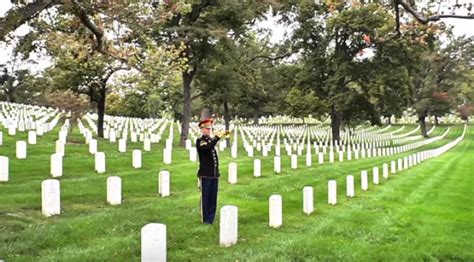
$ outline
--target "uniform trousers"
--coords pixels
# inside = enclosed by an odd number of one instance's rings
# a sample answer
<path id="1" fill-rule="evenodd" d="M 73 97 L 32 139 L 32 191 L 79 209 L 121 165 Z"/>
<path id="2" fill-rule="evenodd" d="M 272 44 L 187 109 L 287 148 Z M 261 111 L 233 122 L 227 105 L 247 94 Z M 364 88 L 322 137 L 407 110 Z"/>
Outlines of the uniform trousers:
<path id="1" fill-rule="evenodd" d="M 212 178 L 200 177 L 201 191 L 201 222 L 205 224 L 212 224 L 214 220 L 216 211 L 217 204 L 218 184 L 219 178 Z"/>

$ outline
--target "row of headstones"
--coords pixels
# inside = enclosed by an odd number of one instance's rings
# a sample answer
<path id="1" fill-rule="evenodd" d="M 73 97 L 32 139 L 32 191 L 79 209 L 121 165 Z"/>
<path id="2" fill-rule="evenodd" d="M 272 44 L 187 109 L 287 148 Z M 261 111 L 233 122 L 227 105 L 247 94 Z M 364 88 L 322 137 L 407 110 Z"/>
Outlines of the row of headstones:
<path id="1" fill-rule="evenodd" d="M 26 128 L 31 126 L 38 122 L 44 121 L 49 118 L 53 118 L 60 113 L 59 110 L 50 108 L 44 108 L 20 104 L 16 104 L 19 106 L 9 107 L 9 108 L 2 105 L 2 110 L 0 110 L 0 120 L 6 129 L 9 125 L 13 125 L 17 128 Z M 33 120 L 36 119 L 36 121 Z"/>
<path id="2" fill-rule="evenodd" d="M 62 166 L 63 158 L 65 154 L 65 146 L 67 134 L 67 128 L 68 122 L 65 123 L 66 128 L 61 130 L 59 133 L 59 140 L 56 141 L 55 146 L 55 152 L 57 153 L 51 155 L 50 161 L 51 165 L 51 174 L 54 178 L 62 175 Z M 0 156 L 0 181 L 5 182 L 9 180 L 9 158 L 5 156 Z M 27 159 L 27 150 L 28 146 L 26 141 L 16 141 L 15 155 L 17 159 L 24 160 L 22 159 Z M 28 131 L 28 143 L 33 145 L 37 144 L 37 136 L 35 131 Z M 0 136 L 1 138 L 1 131 Z"/>
<path id="3" fill-rule="evenodd" d="M 393 139 L 396 139 L 405 137 L 409 136 L 414 133 L 418 131 L 420 129 L 420 125 L 416 125 L 418 126 L 416 128 L 409 131 L 405 133 L 398 134 L 394 134 L 393 137 Z"/>
<path id="4" fill-rule="evenodd" d="M 359 159 L 359 155 L 363 158 L 369 157 L 368 158 L 380 156 L 388 156 L 396 154 L 410 150 L 410 145 L 405 145 L 400 147 L 380 148 L 373 148 L 372 150 L 368 149 L 367 151 L 362 147 L 360 153 L 357 149 L 347 151 L 347 160 L 352 160 L 353 154 L 355 159 Z M 291 150 L 287 146 L 287 155 L 291 156 L 292 160 L 292 164 L 294 162 L 296 167 L 297 160 L 296 159 L 298 155 L 302 155 L 303 150 L 300 146 L 297 151 L 297 154 L 293 154 Z M 315 150 L 316 155 L 318 155 L 318 160 L 319 164 L 323 164 L 325 158 L 326 152 L 326 147 L 322 147 L 323 152 L 319 152 L 319 147 L 317 146 Z M 271 150 L 271 145 L 263 145 L 262 156 L 266 157 Z M 306 160 L 307 166 L 311 166 L 312 160 L 312 155 L 310 151 L 307 151 L 306 156 Z M 254 151 L 252 146 L 248 146 L 246 149 L 248 157 L 254 157 Z M 330 150 L 328 158 L 330 163 L 334 163 L 335 156 L 334 152 Z M 340 162 L 344 161 L 344 151 L 339 151 L 338 154 Z M 275 156 L 280 156 L 280 146 L 277 144 L 275 147 Z M 231 155 L 233 158 L 237 158 L 237 148 L 232 148 Z"/>
<path id="5" fill-rule="evenodd" d="M 415 135 L 417 136 L 408 136 L 401 138 L 393 139 L 393 143 L 394 145 L 401 144 L 411 141 L 421 139 L 424 137 L 420 135 Z M 435 130 L 436 126 L 434 124 L 431 129 L 427 131 L 428 136 L 429 135 Z"/>
<path id="6" fill-rule="evenodd" d="M 162 133 L 164 129 L 161 129 L 159 134 L 151 134 L 151 138 L 149 138 L 143 133 L 140 134 L 140 138 L 143 142 L 143 151 L 151 151 L 151 147 L 152 143 L 156 143 L 160 141 Z M 166 144 L 163 155 L 165 164 L 171 164 L 172 160 L 173 128 L 171 124 L 170 129 L 170 138 L 166 139 Z M 86 139 L 86 142 L 89 146 L 89 152 L 92 154 L 96 154 L 97 150 L 97 140 L 92 138 L 92 132 L 87 129 L 83 127 L 82 132 Z M 127 134 L 124 134 L 126 138 L 122 138 L 118 140 L 118 151 L 122 153 L 126 152 L 127 142 Z M 116 142 L 115 133 L 110 133 L 113 135 L 109 137 L 104 136 L 104 138 L 109 139 L 112 143 Z M 131 136 L 132 142 L 137 142 L 137 134 L 132 131 Z M 100 154 L 99 161 L 104 162 L 100 160 L 106 157 Z M 162 126 L 165 127 L 166 123 Z"/>
<path id="7" fill-rule="evenodd" d="M 26 126 L 23 125 L 17 126 L 13 124 L 8 124 L 4 127 L 9 131 L 7 131 L 9 136 L 15 136 L 17 133 L 17 128 L 19 132 L 23 132 L 27 131 L 32 132 L 32 131 L 29 130 L 36 130 L 34 131 L 37 135 L 41 136 L 53 130 L 57 124 L 59 120 L 60 116 L 56 115 L 50 122 L 39 121 L 35 122 L 27 122 Z"/>
<path id="8" fill-rule="evenodd" d="M 157 129 L 159 129 L 158 133 L 161 135 L 169 122 L 171 122 L 163 119 L 147 119 L 150 121 L 138 121 L 138 119 L 134 119 L 130 122 L 128 119 L 120 118 L 115 122 L 113 122 L 114 117 L 106 116 L 104 123 L 104 138 L 108 139 L 109 136 L 118 137 L 121 133 L 123 138 L 127 137 L 128 130 L 136 134 L 147 133 L 151 134 Z M 94 121 L 90 115 L 87 115 L 84 117 L 95 134 L 97 134 L 97 126 Z M 109 119 L 112 123 L 107 123 Z"/>
<path id="9" fill-rule="evenodd" d="M 42 118 L 46 116 L 54 116 L 58 111 L 57 109 L 49 108 L 19 104 L 15 104 L 2 104 L 0 112 L 0 121 L 5 125 L 5 120 L 10 119 L 24 120 L 24 123 L 33 119 L 38 119 Z M 15 121 L 17 123 L 21 121 Z"/>
<path id="10" fill-rule="evenodd" d="M 369 148 L 378 147 L 388 146 L 390 143 L 389 139 L 383 141 L 382 140 L 376 141 L 369 141 L 361 143 L 354 143 L 353 147 L 354 146 Z M 263 144 L 273 144 L 273 140 L 263 140 L 258 138 L 260 137 L 255 138 L 255 137 L 251 135 L 243 136 L 242 134 L 245 147 L 246 147 L 250 144 L 249 141 L 252 141 L 252 146 L 254 147 L 258 146 L 258 143 Z M 290 137 L 289 142 L 285 137 L 283 140 L 285 147 L 292 146 L 296 149 L 295 147 L 304 147 L 305 141 L 308 140 L 304 138 L 300 139 L 296 139 L 294 142 Z M 322 141 L 315 141 L 313 142 L 315 146 L 320 145 L 333 147 L 333 144 L 336 148 L 339 148 L 339 141 L 331 142 L 333 141 L 324 140 Z M 340 147 L 344 150 L 346 146 L 349 148 L 350 144 L 343 145 L 342 141 Z M 278 141 L 280 136 L 277 136 Z"/>
<path id="11" fill-rule="evenodd" d="M 231 161 L 228 166 L 228 182 L 231 184 L 237 184 L 237 163 Z M 398 160 L 399 170 L 403 170 L 403 167 L 411 166 L 416 160 L 412 160 L 412 156 L 409 156 Z M 253 171 L 254 177 L 261 177 L 261 159 L 254 159 L 253 166 Z M 281 156 L 274 156 L 274 173 L 281 173 Z M 394 148 L 390 148 L 391 150 L 387 150 L 387 155 L 389 156 L 407 151 L 415 148 L 408 147 L 406 148 L 401 147 L 396 150 L 392 150 Z M 291 169 L 298 169 L 298 155 L 292 154 L 290 163 Z M 311 154 L 306 154 L 306 166 L 311 168 L 312 164 L 312 158 Z M 318 155 L 318 164 L 320 165 L 324 164 L 324 156 L 321 152 Z M 329 163 L 334 163 L 334 155 L 330 155 Z M 392 172 L 394 173 L 396 169 L 394 161 L 392 161 Z M 342 162 L 343 158 L 342 152 L 340 152 L 339 157 L 339 161 Z M 385 170 L 388 170 L 388 166 L 387 169 L 384 165 L 384 176 L 389 174 Z M 357 150 L 355 154 L 355 159 L 359 158 Z M 349 153 L 348 155 L 348 160 L 351 160 Z M 362 156 L 364 159 L 365 157 L 363 154 Z M 431 141 L 437 141 L 438 139 Z M 427 145 L 424 142 L 423 145 Z M 377 155 L 374 153 L 374 157 Z M 384 156 L 384 154 L 380 154 Z"/>
<path id="12" fill-rule="evenodd" d="M 106 156 L 105 152 L 96 152 L 94 153 L 95 159 L 95 171 L 100 174 L 106 172 Z M 142 151 L 140 150 L 133 150 L 132 153 L 132 167 L 136 169 L 142 168 Z M 163 151 L 163 163 L 168 165 L 173 163 L 172 162 L 172 150 L 166 149 L 166 147 Z M 54 163 L 56 164 L 54 165 L 62 167 L 62 162 L 59 161 Z"/>
<path id="13" fill-rule="evenodd" d="M 151 223 L 144 226 L 141 230 L 141 257 L 142 261 L 166 261 L 167 257 L 167 247 L 166 242 L 167 238 L 166 231 L 166 224 Z M 220 209 L 219 234 L 219 244 L 224 247 L 229 247 L 238 243 L 238 206 L 225 205 Z M 281 195 L 273 195 L 269 197 L 269 227 L 274 228 L 280 228 L 283 224 L 283 200 Z M 314 211 L 314 189 L 310 186 L 303 187 L 303 213 L 310 216 Z M 328 182 L 328 203 L 334 206 L 337 202 L 337 188 L 336 181 L 334 180 Z M 347 176 L 347 197 L 354 197 L 355 193 L 354 186 L 354 176 Z M 368 190 L 367 171 L 362 171 L 361 175 L 362 179 L 362 190 Z M 378 168 L 374 167 L 374 184 L 378 184 Z M 388 178 L 388 165 L 384 163 L 384 177 Z"/>
<path id="14" fill-rule="evenodd" d="M 64 130 L 61 130 L 59 134 L 59 140 L 56 141 L 56 153 L 51 155 L 50 164 L 50 169 L 52 177 L 58 177 L 63 175 L 63 159 L 65 152 L 65 141 L 68 133 Z M 89 152 L 95 156 L 95 171 L 98 173 L 106 173 L 106 156 L 104 152 L 97 152 L 97 140 L 91 139 L 89 146 Z M 441 139 L 440 137 L 435 137 L 422 142 L 418 142 L 413 146 L 407 145 L 395 148 L 391 148 L 378 152 L 374 150 L 373 155 L 375 158 L 379 152 L 383 156 L 396 154 L 411 150 L 416 148 Z M 1 181 L 8 181 L 9 170 L 8 169 L 9 162 L 7 157 L 1 156 L 0 174 L 2 175 Z M 27 156 L 27 146 L 25 141 L 17 141 L 16 152 L 17 159 L 25 159 Z M 132 150 L 132 166 L 135 168 L 142 168 L 142 152 L 139 150 Z M 163 151 L 163 164 L 172 164 L 172 151 L 167 146 Z M 236 164 L 229 164 L 229 182 L 236 183 L 237 177 Z M 278 156 L 274 156 L 274 170 L 277 174 L 281 172 L 281 158 Z M 189 151 L 189 159 L 193 162 L 197 162 L 197 151 L 195 147 L 191 147 Z M 291 158 L 291 169 L 298 169 L 298 156 L 292 153 Z M 259 159 L 255 159 L 254 164 L 254 174 L 260 174 L 261 163 Z M 306 167 L 312 166 L 312 154 L 306 154 Z M 320 152 L 318 155 L 318 164 L 324 164 L 324 154 Z M 126 144 L 119 142 L 119 152 L 125 152 Z M 334 163 L 334 154 L 329 153 L 329 163 Z M 339 153 L 339 162 L 344 162 L 344 157 L 341 150 Z M 347 151 L 347 161 L 352 159 L 351 151 Z M 359 159 L 359 153 L 355 150 L 354 155 L 355 159 Z M 365 159 L 365 151 L 361 151 L 361 157 Z M 145 151 L 150 150 L 150 145 L 145 146 Z M 236 150 L 232 150 L 232 155 L 236 157 Z M 370 149 L 367 156 L 371 157 Z M 448 133 L 446 131 L 442 138 Z M 230 174 L 236 175 L 231 177 Z"/>
<path id="15" fill-rule="evenodd" d="M 144 226 L 141 230 L 141 253 L 142 261 L 166 261 L 167 257 L 167 249 L 166 242 L 167 238 L 166 231 L 166 224 L 151 223 Z M 238 207 L 227 205 L 221 208 L 220 213 L 220 225 L 219 242 L 221 246 L 228 247 L 236 244 L 238 240 Z M 462 136 L 454 141 L 440 148 L 433 150 L 427 150 L 410 155 L 396 161 L 391 161 L 391 168 L 390 172 L 394 175 L 397 171 L 397 163 L 398 165 L 398 172 L 416 165 L 429 158 L 437 156 L 447 151 L 461 141 L 465 134 L 465 130 Z M 272 195 L 269 199 L 269 226 L 273 228 L 279 228 L 283 223 L 283 207 L 281 195 Z M 314 212 L 314 200 L 313 187 L 308 186 L 303 188 L 303 212 L 308 215 Z M 337 183 L 335 179 L 328 181 L 328 204 L 333 205 L 337 205 Z M 350 175 L 346 177 L 346 196 L 351 198 L 355 196 L 354 177 Z M 368 190 L 368 173 L 364 169 L 361 173 L 361 189 L 365 191 Z M 379 171 L 378 167 L 374 167 L 372 173 L 374 185 L 379 184 Z M 389 175 L 388 164 L 384 162 L 382 170 L 384 179 L 388 179 Z"/>
<path id="16" fill-rule="evenodd" d="M 341 135 L 341 140 L 339 143 L 340 145 L 358 142 L 360 143 L 372 141 L 381 141 L 391 139 L 391 133 L 381 133 L 377 131 L 370 131 L 373 127 L 372 128 L 361 130 L 354 132 L 353 131 L 341 130 L 340 137 Z M 300 131 L 295 134 L 292 134 L 291 129 L 288 130 L 284 133 L 291 139 L 296 138 L 296 140 L 304 140 L 305 136 L 315 140 L 322 141 L 332 141 L 331 129 L 328 127 L 323 129 L 317 128 L 312 127 L 307 130 L 309 132 L 305 133 Z"/>
<path id="17" fill-rule="evenodd" d="M 50 172 L 53 177 L 59 177 L 63 175 L 63 158 L 65 154 L 65 138 L 56 141 L 56 153 L 52 154 L 50 158 Z M 91 140 L 89 147 L 89 152 L 95 156 L 95 171 L 98 173 L 106 173 L 106 156 L 104 152 L 97 152 L 97 144 L 96 140 Z M 0 156 L 0 181 L 9 181 L 9 158 L 5 156 Z M 16 155 L 17 159 L 27 159 L 27 145 L 25 141 L 16 141 Z M 142 150 L 132 150 L 132 166 L 137 169 L 142 167 Z M 165 148 L 163 151 L 163 164 L 172 164 L 172 150 Z M 197 161 L 197 152 L 195 149 L 191 160 L 195 162 Z"/>
<path id="18" fill-rule="evenodd" d="M 42 214 L 47 217 L 55 215 L 59 215 L 61 212 L 60 187 L 60 181 L 56 179 L 47 179 L 42 182 L 41 187 L 41 196 Z M 111 205 L 118 205 L 122 204 L 122 182 L 120 176 L 111 176 L 107 178 L 107 194 L 106 201 Z M 166 197 L 170 196 L 170 175 L 169 171 L 164 170 L 159 172 L 158 179 L 158 194 L 162 197 Z"/>
<path id="19" fill-rule="evenodd" d="M 139 142 L 137 141 L 143 142 L 148 139 L 151 143 L 156 143 L 160 142 L 162 135 L 164 131 L 164 128 L 160 128 L 157 134 L 152 132 L 155 130 L 147 130 L 146 132 L 142 132 L 138 130 L 132 131 L 130 132 L 130 136 L 131 142 Z M 117 138 L 120 141 L 119 137 L 124 140 L 128 140 L 128 129 L 121 131 L 117 131 L 113 129 L 104 129 L 104 138 L 109 140 L 112 144 L 113 143 L 117 142 Z M 80 133 L 86 138 L 86 143 L 93 138 L 93 134 L 95 133 L 97 134 L 96 130 L 97 126 L 91 126 L 92 131 L 87 128 L 83 125 L 81 121 L 79 121 L 79 125 Z M 165 127 L 166 127 L 166 122 L 165 124 L 161 127 Z"/>
<path id="20" fill-rule="evenodd" d="M 369 158 L 373 156 L 383 156 L 396 154 L 408 151 L 428 144 L 443 138 L 448 133 L 450 129 L 448 128 L 445 133 L 440 136 L 436 137 L 426 140 L 422 141 L 395 147 L 381 148 L 373 148 L 372 150 L 368 149 L 366 153 L 363 146 L 362 149 L 360 153 L 364 159 L 366 154 Z M 280 148 L 277 143 L 277 145 L 275 148 L 275 155 L 280 157 Z M 253 157 L 253 150 L 250 148 L 248 148 L 247 151 L 249 157 Z M 329 161 L 333 164 L 334 155 L 330 152 L 329 157 Z M 352 152 L 348 150 L 347 155 L 347 159 L 350 160 L 352 159 Z M 324 156 L 320 156 L 319 148 L 317 148 L 316 151 L 320 159 L 324 159 Z M 359 154 L 358 150 L 354 150 L 354 155 L 357 160 Z M 343 160 L 343 156 L 339 150 L 339 158 L 341 162 Z M 301 146 L 298 151 L 298 155 L 302 154 Z M 291 151 L 287 150 L 287 155 L 292 155 Z M 323 146 L 323 153 L 326 148 Z M 266 156 L 266 154 L 263 155 Z M 309 156 L 306 157 L 309 158 Z"/>

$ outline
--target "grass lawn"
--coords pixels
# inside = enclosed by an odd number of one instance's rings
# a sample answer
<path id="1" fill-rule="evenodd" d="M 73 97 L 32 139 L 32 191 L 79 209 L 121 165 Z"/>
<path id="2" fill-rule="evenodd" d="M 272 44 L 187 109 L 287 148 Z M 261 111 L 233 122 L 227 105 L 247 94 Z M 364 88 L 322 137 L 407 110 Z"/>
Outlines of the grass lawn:
<path id="1" fill-rule="evenodd" d="M 26 139 L 26 132 L 10 138 L 4 128 L 4 145 L 0 147 L 0 155 L 10 156 L 10 182 L 0 184 L 0 257 L 9 261 L 140 261 L 140 228 L 149 222 L 167 224 L 168 261 L 303 261 L 312 260 L 351 261 L 390 261 L 451 260 L 474 261 L 474 130 L 471 126 L 464 140 L 445 154 L 384 180 L 377 186 L 370 184 L 367 193 L 360 190 L 360 170 L 367 169 L 371 175 L 371 168 L 409 154 L 329 164 L 306 168 L 304 155 L 299 158 L 299 169 L 290 170 L 290 157 L 282 156 L 282 174 L 273 174 L 273 156 L 262 158 L 262 178 L 252 178 L 253 160 L 245 156 L 241 145 L 238 160 L 231 160 L 229 148 L 220 154 L 222 179 L 220 181 L 219 208 L 225 205 L 236 205 L 239 209 L 239 235 L 238 244 L 229 248 L 221 248 L 218 243 L 219 234 L 218 217 L 214 226 L 200 225 L 199 192 L 196 186 L 196 170 L 199 164 L 188 161 L 188 152 L 175 144 L 172 166 L 162 164 L 164 141 L 152 145 L 152 152 L 143 152 L 143 169 L 132 169 L 131 151 L 142 147 L 142 143 L 128 143 L 127 153 L 118 153 L 117 145 L 99 139 L 99 151 L 106 151 L 107 173 L 98 175 L 94 171 L 94 161 L 76 128 L 68 139 L 82 143 L 68 143 L 64 160 L 64 174 L 61 178 L 61 215 L 48 218 L 41 216 L 41 181 L 49 178 L 49 159 L 53 151 L 58 129 L 38 139 L 38 145 L 28 145 L 28 159 L 15 160 L 15 140 Z M 273 193 L 283 196 L 283 226 L 278 229 L 268 228 L 268 199 Z M 106 202 L 106 178 L 115 174 L 122 178 L 123 205 L 110 207 Z M 158 171 L 168 169 L 171 174 L 171 197 L 161 199 L 157 194 Z M 304 215 L 302 209 L 303 186 L 314 186 L 316 211 L 310 216 Z M 338 205 L 332 206 L 327 205 L 327 182 L 330 178 L 338 180 Z M 462 126 L 454 126 L 446 138 L 416 150 L 438 147 L 458 137 L 462 131 Z M 227 184 L 227 165 L 230 160 L 238 163 L 238 185 Z M 345 176 L 355 174 L 356 197 L 352 199 L 345 198 Z M 446 131 L 446 126 L 436 128 L 433 137 Z M 407 126 L 403 132 L 411 131 L 414 126 Z M 313 155 L 313 163 L 317 163 L 317 156 Z"/>

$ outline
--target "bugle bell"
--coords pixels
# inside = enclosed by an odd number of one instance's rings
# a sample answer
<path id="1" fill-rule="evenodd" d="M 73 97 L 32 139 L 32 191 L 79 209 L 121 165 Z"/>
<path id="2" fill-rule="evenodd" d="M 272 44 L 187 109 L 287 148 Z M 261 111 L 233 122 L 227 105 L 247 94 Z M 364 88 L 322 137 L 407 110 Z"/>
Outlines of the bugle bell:
<path id="1" fill-rule="evenodd" d="M 226 139 L 231 137 L 231 132 L 226 130 L 227 131 L 219 131 L 215 132 L 216 136 L 218 136 L 220 138 L 226 138 Z"/>

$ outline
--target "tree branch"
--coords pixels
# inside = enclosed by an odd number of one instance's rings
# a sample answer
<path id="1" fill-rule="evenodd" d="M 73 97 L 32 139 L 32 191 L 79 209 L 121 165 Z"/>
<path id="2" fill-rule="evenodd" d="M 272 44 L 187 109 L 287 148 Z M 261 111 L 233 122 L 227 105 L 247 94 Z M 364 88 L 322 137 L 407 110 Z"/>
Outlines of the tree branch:
<path id="1" fill-rule="evenodd" d="M 17 9 L 12 9 L 8 11 L 4 17 L 0 18 L 0 40 L 4 40 L 5 36 L 19 27 L 31 19 L 35 17 L 41 12 L 46 9 L 55 5 L 63 4 L 63 0 L 38 0 Z"/>
<path id="2" fill-rule="evenodd" d="M 398 0 L 394 0 L 395 11 L 396 15 L 396 30 L 397 34 L 400 38 L 401 35 L 400 28 L 400 17 L 399 2 Z"/>
<path id="3" fill-rule="evenodd" d="M 440 19 L 447 18 L 468 19 L 474 19 L 474 14 L 464 16 L 460 15 L 435 15 L 427 17 L 424 17 L 414 9 L 408 4 L 402 0 L 398 0 L 398 3 L 409 13 L 417 20 L 422 24 L 426 24 L 433 21 L 439 21 Z"/>
<path id="4" fill-rule="evenodd" d="M 193 101 L 199 97 L 200 97 L 204 94 L 203 93 L 199 93 L 191 97 L 191 101 Z"/>
<path id="5" fill-rule="evenodd" d="M 286 53 L 281 55 L 272 57 L 267 55 L 258 55 L 249 59 L 248 63 L 251 63 L 260 58 L 267 59 L 273 61 L 279 60 L 287 57 L 292 55 L 294 53 Z"/>
<path id="6" fill-rule="evenodd" d="M 102 80 L 102 83 L 107 83 L 107 82 L 112 75 L 116 72 L 123 70 L 127 70 L 130 68 L 126 67 L 122 66 L 123 67 L 119 67 L 111 68 L 110 71 L 108 71 Z"/>
<path id="7" fill-rule="evenodd" d="M 73 10 L 76 16 L 79 18 L 83 25 L 87 27 L 94 35 L 96 39 L 97 46 L 97 50 L 102 51 L 103 43 L 103 38 L 104 32 L 93 23 L 88 16 L 83 8 L 78 4 L 76 0 L 72 0 L 72 2 L 74 6 Z"/>

